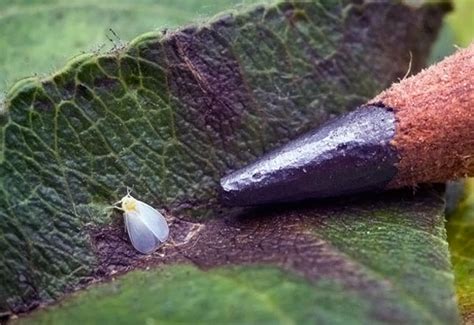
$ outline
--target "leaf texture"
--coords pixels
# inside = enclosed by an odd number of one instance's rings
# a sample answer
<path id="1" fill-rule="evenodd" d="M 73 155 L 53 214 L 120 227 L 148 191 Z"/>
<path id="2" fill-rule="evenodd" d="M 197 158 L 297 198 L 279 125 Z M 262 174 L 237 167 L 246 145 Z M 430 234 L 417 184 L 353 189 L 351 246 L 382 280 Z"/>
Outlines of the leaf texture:
<path id="1" fill-rule="evenodd" d="M 392 3 L 354 3 L 347 1 L 273 3 L 229 12 L 206 23 L 166 33 L 151 33 L 140 36 L 124 48 L 105 54 L 86 54 L 71 60 L 65 68 L 50 77 L 25 79 L 12 86 L 3 105 L 0 177 L 0 255 L 4 262 L 0 267 L 1 295 L 0 304 L 4 310 L 26 311 L 43 302 L 50 302 L 73 288 L 139 267 L 167 265 L 164 270 L 145 275 L 140 272 L 123 278 L 124 291 L 114 291 L 113 284 L 91 292 L 91 296 L 112 290 L 110 301 L 125 303 L 130 299 L 127 280 L 145 276 L 137 292 L 147 292 L 153 280 L 181 302 L 183 293 L 182 272 L 189 272 L 189 282 L 204 307 L 218 300 L 224 306 L 208 316 L 198 312 L 196 319 L 225 321 L 224 308 L 239 308 L 254 321 L 281 316 L 280 322 L 305 320 L 342 321 L 353 316 L 360 322 L 409 322 L 452 323 L 458 319 L 453 293 L 453 280 L 443 225 L 443 203 L 439 189 L 422 189 L 415 195 L 399 192 L 392 194 L 251 210 L 228 210 L 217 204 L 217 182 L 222 175 L 250 161 L 274 147 L 363 102 L 406 73 L 412 52 L 414 71 L 422 67 L 445 10 L 441 5 L 428 5 L 418 8 Z M 138 198 L 161 209 L 170 221 L 170 233 L 173 243 L 148 259 L 134 252 L 127 241 L 118 213 L 111 213 L 110 204 L 122 196 L 126 185 L 132 187 Z M 288 299 L 309 291 L 310 298 L 297 312 L 259 310 L 269 303 L 264 289 L 255 293 L 261 304 L 246 314 L 246 306 L 240 306 L 239 290 L 221 284 L 240 276 L 252 278 L 250 288 L 259 283 L 266 288 L 276 287 L 274 306 L 281 306 Z M 313 308 L 330 296 L 347 308 Z M 171 305 L 169 321 L 179 320 L 178 306 Z M 204 295 L 209 286 L 218 291 L 213 295 Z"/>

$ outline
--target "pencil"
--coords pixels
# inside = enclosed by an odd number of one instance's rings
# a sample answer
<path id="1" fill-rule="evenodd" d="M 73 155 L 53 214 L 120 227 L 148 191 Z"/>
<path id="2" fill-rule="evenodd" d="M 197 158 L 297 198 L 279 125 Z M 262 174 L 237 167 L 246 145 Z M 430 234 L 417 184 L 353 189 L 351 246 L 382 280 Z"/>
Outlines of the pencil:
<path id="1" fill-rule="evenodd" d="M 273 151 L 247 166 L 222 178 L 220 182 L 221 200 L 226 205 L 242 206 L 291 201 L 313 198 L 324 198 L 351 194 L 367 191 L 377 191 L 412 186 L 421 183 L 439 183 L 474 175 L 474 42 L 467 49 L 459 50 L 439 63 L 395 84 L 352 112 L 335 119 Z"/>

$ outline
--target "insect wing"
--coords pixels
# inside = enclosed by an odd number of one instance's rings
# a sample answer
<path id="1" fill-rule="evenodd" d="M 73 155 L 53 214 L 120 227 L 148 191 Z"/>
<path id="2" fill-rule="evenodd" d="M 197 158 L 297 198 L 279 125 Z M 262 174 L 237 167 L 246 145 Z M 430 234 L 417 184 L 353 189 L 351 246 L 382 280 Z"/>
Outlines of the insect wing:
<path id="1" fill-rule="evenodd" d="M 161 243 L 161 242 L 153 232 L 149 228 L 143 221 L 139 212 L 128 212 L 124 214 L 126 228 L 131 242 L 135 249 L 144 254 L 149 254 L 153 252 Z"/>
<path id="2" fill-rule="evenodd" d="M 140 216 L 143 222 L 154 235 L 162 242 L 166 241 L 168 237 L 169 233 L 169 228 L 165 218 L 162 214 L 155 209 L 144 202 L 138 201 L 137 205 Z"/>

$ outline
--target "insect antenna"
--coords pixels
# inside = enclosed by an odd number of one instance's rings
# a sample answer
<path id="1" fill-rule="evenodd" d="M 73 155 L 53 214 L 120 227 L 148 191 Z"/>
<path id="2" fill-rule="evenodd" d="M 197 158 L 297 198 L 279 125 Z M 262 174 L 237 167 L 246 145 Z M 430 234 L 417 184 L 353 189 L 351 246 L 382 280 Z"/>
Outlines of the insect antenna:
<path id="1" fill-rule="evenodd" d="M 118 41 L 121 42 L 121 39 L 120 38 L 115 31 L 111 28 L 109 28 L 109 30 Z"/>

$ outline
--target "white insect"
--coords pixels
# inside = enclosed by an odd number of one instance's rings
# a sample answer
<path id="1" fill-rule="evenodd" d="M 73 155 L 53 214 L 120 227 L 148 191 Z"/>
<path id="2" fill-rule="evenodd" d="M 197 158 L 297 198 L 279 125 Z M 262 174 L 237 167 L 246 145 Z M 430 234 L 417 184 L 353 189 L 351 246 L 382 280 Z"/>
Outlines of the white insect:
<path id="1" fill-rule="evenodd" d="M 121 204 L 121 207 L 116 207 L 123 211 L 125 227 L 134 248 L 142 254 L 150 254 L 156 250 L 161 244 L 167 240 L 169 233 L 169 227 L 163 215 L 155 209 L 149 205 L 132 197 L 129 191 L 127 191 L 127 195 L 115 204 Z"/>

